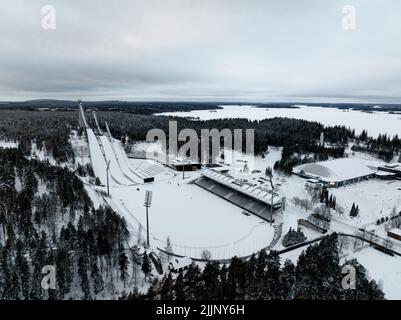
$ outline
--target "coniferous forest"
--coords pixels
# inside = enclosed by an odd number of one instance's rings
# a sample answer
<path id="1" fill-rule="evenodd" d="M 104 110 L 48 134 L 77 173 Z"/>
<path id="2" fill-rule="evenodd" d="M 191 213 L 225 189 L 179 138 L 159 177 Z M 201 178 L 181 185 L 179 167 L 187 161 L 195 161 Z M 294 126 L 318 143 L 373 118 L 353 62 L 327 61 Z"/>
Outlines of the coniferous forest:
<path id="1" fill-rule="evenodd" d="M 281 261 L 279 254 L 273 250 L 268 254 L 264 250 L 246 260 L 242 260 L 236 257 L 227 265 L 220 265 L 210 262 L 202 270 L 193 263 L 185 274 L 181 273 L 174 277 L 170 274 L 166 275 L 162 280 L 154 279 L 146 294 L 140 294 L 133 292 L 122 299 L 150 299 L 173 300 L 201 299 L 224 300 L 244 299 L 261 300 L 316 299 L 325 300 L 361 300 L 384 299 L 384 295 L 379 285 L 373 280 L 368 280 L 365 268 L 355 260 L 350 261 L 346 264 L 355 267 L 357 285 L 355 290 L 347 290 L 342 287 L 342 265 L 340 261 L 337 242 L 338 238 L 337 234 L 331 234 L 317 244 L 309 246 L 299 257 L 296 265 L 289 260 Z"/>
<path id="2" fill-rule="evenodd" d="M 101 292 L 108 292 L 112 297 L 114 284 L 121 276 L 121 270 L 127 267 L 120 263 L 122 256 L 126 256 L 127 249 L 126 242 L 129 236 L 124 219 L 108 208 L 100 208 L 95 210 L 79 178 L 66 169 L 52 166 L 48 163 L 35 160 L 27 160 L 20 149 L 0 149 L 0 299 L 87 299 Z M 55 290 L 43 290 L 41 283 L 43 277 L 42 268 L 47 265 L 54 266 L 57 270 Z"/>

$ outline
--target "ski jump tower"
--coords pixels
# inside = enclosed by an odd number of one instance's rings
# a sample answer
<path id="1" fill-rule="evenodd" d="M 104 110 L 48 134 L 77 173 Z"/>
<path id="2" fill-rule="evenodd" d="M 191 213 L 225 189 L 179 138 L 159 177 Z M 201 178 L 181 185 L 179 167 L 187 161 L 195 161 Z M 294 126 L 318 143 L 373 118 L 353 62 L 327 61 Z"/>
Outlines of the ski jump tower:
<path id="1" fill-rule="evenodd" d="M 93 109 L 92 113 L 95 123 L 99 135 L 102 135 L 103 133 L 100 127 L 96 114 L 96 113 Z"/>
<path id="2" fill-rule="evenodd" d="M 78 102 L 79 110 L 78 108 L 79 116 L 79 123 L 81 127 L 85 129 L 85 130 L 89 128 L 89 126 L 86 119 L 82 105 L 82 102 L 79 98 Z"/>

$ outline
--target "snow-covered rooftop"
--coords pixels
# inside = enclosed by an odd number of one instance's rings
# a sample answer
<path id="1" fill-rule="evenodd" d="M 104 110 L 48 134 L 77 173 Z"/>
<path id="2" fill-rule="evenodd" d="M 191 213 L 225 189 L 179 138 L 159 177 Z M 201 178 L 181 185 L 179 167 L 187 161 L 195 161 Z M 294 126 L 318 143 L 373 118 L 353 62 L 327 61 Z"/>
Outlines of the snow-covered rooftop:
<path id="1" fill-rule="evenodd" d="M 312 177 L 318 178 L 324 181 L 329 182 L 338 182 L 345 181 L 353 179 L 370 175 L 376 172 L 371 169 L 360 160 L 356 158 L 341 158 L 343 159 L 338 159 L 320 162 L 304 164 L 294 168 L 294 173 L 303 173 L 308 175 Z"/>
<path id="2" fill-rule="evenodd" d="M 396 163 L 392 164 L 387 164 L 382 167 L 383 168 L 388 169 L 394 172 L 398 172 L 401 171 L 401 164 L 399 163 Z"/>
<path id="3" fill-rule="evenodd" d="M 202 176 L 204 176 L 212 180 L 228 187 L 248 196 L 268 204 L 272 202 L 271 195 L 272 197 L 271 190 L 267 190 L 266 187 L 255 186 L 250 184 L 249 182 L 243 182 L 239 183 L 240 180 L 228 175 L 222 174 L 213 170 L 206 169 L 202 172 Z M 281 198 L 275 191 L 273 194 L 273 203 L 277 204 L 281 203 Z"/>
<path id="4" fill-rule="evenodd" d="M 401 229 L 395 228 L 391 229 L 390 229 L 387 231 L 398 236 L 401 236 Z"/>
<path id="5" fill-rule="evenodd" d="M 180 258 L 176 257 L 171 260 L 170 264 L 174 270 L 179 270 L 179 269 L 187 267 L 191 265 L 192 261 L 193 260 L 188 257 L 184 257 Z"/>
<path id="6" fill-rule="evenodd" d="M 379 170 L 379 171 L 375 173 L 377 174 L 375 175 L 384 177 L 389 176 L 389 177 L 391 176 L 395 176 L 396 174 L 396 173 L 384 171 Z"/>

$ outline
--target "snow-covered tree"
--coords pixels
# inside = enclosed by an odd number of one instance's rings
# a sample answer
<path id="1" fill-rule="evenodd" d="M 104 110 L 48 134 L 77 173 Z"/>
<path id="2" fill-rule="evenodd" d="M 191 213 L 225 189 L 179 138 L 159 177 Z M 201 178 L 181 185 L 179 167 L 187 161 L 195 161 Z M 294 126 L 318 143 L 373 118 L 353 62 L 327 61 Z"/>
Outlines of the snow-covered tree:
<path id="1" fill-rule="evenodd" d="M 171 239 L 170 237 L 167 237 L 166 242 L 166 247 L 165 245 L 164 250 L 166 253 L 167 259 L 169 263 L 171 259 L 171 255 L 173 252 L 173 248 L 172 244 Z"/>

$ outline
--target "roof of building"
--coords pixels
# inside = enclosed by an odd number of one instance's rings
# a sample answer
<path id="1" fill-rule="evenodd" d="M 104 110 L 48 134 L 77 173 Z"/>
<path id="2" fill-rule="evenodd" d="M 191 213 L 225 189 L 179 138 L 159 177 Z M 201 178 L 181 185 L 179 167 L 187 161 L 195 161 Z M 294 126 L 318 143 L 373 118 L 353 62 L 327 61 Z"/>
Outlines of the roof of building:
<path id="1" fill-rule="evenodd" d="M 385 166 L 381 168 L 383 168 L 388 169 L 392 171 L 397 172 L 401 171 L 401 164 L 399 163 L 395 163 L 393 164 L 389 164 L 383 165 Z"/>
<path id="2" fill-rule="evenodd" d="M 397 174 L 393 172 L 383 171 L 380 170 L 376 172 L 376 175 L 379 176 L 384 176 L 382 177 L 389 176 L 394 176 Z"/>
<path id="3" fill-rule="evenodd" d="M 375 171 L 370 168 L 366 165 L 360 160 L 355 158 L 341 158 L 327 161 L 304 164 L 294 168 L 294 173 L 303 173 L 311 177 L 318 178 L 326 182 L 338 182 L 345 181 L 361 177 L 372 175 Z"/>
<path id="4" fill-rule="evenodd" d="M 188 257 L 183 257 L 181 258 L 175 257 L 171 260 L 170 264 L 175 270 L 179 270 L 179 269 L 187 267 L 191 265 L 192 263 L 192 259 Z"/>
<path id="5" fill-rule="evenodd" d="M 386 164 L 385 167 L 390 168 L 396 168 L 400 166 L 400 164 L 398 163 L 395 163 L 391 164 Z"/>
<path id="6" fill-rule="evenodd" d="M 255 199 L 264 203 L 271 204 L 272 200 L 272 195 L 271 190 L 266 187 L 257 186 L 244 180 L 240 179 L 235 179 L 234 177 L 211 170 L 206 169 L 202 172 L 202 176 L 226 186 L 247 196 Z M 281 203 L 281 197 L 277 192 L 273 192 L 273 203 L 276 204 Z"/>
<path id="7" fill-rule="evenodd" d="M 401 229 L 395 228 L 387 230 L 389 232 L 396 235 L 401 236 Z"/>

